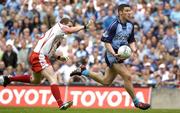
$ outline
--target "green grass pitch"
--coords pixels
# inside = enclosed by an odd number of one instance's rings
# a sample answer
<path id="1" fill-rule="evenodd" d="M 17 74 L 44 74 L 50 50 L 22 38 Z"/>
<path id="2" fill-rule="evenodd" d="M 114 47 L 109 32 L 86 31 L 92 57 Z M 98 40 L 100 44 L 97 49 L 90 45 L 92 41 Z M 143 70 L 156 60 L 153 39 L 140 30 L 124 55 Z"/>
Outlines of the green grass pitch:
<path id="1" fill-rule="evenodd" d="M 26 108 L 20 107 L 0 107 L 0 113 L 180 113 L 180 108 L 179 110 L 167 109 L 151 109 L 144 111 L 145 110 L 133 109 L 76 109 L 72 108 L 65 111 L 60 111 L 59 109 L 55 108 L 31 108 L 27 107 L 29 108 L 24 107 Z"/>

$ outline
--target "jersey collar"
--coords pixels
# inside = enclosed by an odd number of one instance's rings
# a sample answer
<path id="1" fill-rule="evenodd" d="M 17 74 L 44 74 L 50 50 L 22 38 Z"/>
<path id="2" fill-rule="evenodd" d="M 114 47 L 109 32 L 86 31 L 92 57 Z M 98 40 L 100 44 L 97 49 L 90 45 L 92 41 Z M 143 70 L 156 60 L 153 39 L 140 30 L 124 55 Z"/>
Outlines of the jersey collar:
<path id="1" fill-rule="evenodd" d="M 121 21 L 119 17 L 120 16 L 117 16 L 117 20 L 122 26 L 126 26 L 126 23 L 128 22 L 122 23 Z"/>

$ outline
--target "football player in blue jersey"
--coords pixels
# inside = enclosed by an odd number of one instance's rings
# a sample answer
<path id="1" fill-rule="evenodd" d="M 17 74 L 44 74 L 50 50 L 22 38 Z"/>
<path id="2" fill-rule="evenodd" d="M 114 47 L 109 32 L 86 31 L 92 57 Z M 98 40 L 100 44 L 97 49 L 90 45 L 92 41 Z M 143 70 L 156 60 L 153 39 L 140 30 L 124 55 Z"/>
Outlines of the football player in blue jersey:
<path id="1" fill-rule="evenodd" d="M 102 84 L 106 86 L 109 86 L 115 78 L 116 76 L 120 76 L 123 78 L 124 82 L 124 87 L 131 97 L 134 103 L 135 107 L 145 110 L 149 108 L 150 108 L 150 104 L 144 103 L 139 101 L 139 100 L 135 95 L 131 78 L 131 74 L 123 62 L 124 58 L 123 60 L 117 53 L 119 47 L 123 45 L 127 45 L 131 47 L 132 51 L 132 52 L 136 52 L 137 50 L 135 42 L 134 34 L 134 30 L 133 25 L 130 21 L 132 17 L 132 11 L 130 6 L 126 4 L 120 4 L 122 5 L 118 6 L 118 14 L 117 18 L 109 27 L 104 33 L 101 40 L 102 41 L 105 43 L 106 50 L 105 55 L 105 60 L 108 66 L 106 70 L 105 69 L 105 74 L 103 77 L 102 75 L 98 73 L 92 72 L 86 69 L 84 65 L 81 65 L 80 68 L 77 69 L 70 74 L 70 76 L 79 75 L 79 76 L 83 75 L 84 76 L 89 77 Z"/>

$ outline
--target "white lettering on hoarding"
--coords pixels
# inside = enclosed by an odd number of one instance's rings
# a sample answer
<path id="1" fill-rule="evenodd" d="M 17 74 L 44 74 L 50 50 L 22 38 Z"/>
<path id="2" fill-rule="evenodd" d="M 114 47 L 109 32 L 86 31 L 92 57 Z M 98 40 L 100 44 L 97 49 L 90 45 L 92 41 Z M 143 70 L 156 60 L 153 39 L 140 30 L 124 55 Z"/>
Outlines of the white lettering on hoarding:
<path id="1" fill-rule="evenodd" d="M 52 93 L 51 92 L 50 90 L 39 90 L 39 93 L 42 94 L 42 104 L 45 105 L 47 101 L 47 95 Z"/>
<path id="2" fill-rule="evenodd" d="M 16 104 L 20 104 L 21 100 L 21 99 L 23 96 L 25 92 L 25 89 L 22 89 L 19 93 L 17 89 L 15 89 L 13 90 L 16 100 Z"/>
<path id="3" fill-rule="evenodd" d="M 108 93 L 109 92 L 105 91 L 101 94 L 101 92 L 97 91 L 95 92 L 98 100 L 98 104 L 99 106 L 103 106 L 104 101 Z"/>
<path id="4" fill-rule="evenodd" d="M 77 106 L 79 101 L 77 100 L 80 99 L 80 103 L 85 106 L 87 107 L 91 106 L 96 103 L 96 99 L 97 101 L 98 106 L 103 106 L 103 104 L 106 99 L 107 96 L 107 102 L 109 106 L 115 107 L 119 105 L 120 105 L 120 104 L 122 101 L 122 96 L 120 92 L 118 91 L 113 91 L 108 94 L 108 92 L 106 91 L 102 93 L 101 93 L 98 91 L 83 91 L 85 92 L 79 91 L 71 91 L 70 93 L 72 96 L 74 104 L 72 105 Z M 86 100 L 87 96 L 90 96 L 90 100 L 88 101 Z M 116 101 L 113 101 L 113 97 L 116 97 L 117 98 Z"/>
<path id="5" fill-rule="evenodd" d="M 11 90 L 9 89 L 5 89 L 1 91 L 0 94 L 0 102 L 3 104 L 8 104 L 12 101 L 13 97 L 13 94 Z M 7 99 L 4 99 L 4 97 L 6 94 L 7 96 L 8 94 Z"/>
<path id="6" fill-rule="evenodd" d="M 78 96 L 82 94 L 82 91 L 71 91 L 70 94 L 73 95 L 73 105 L 76 106 L 77 106 L 78 102 Z"/>
<path id="7" fill-rule="evenodd" d="M 81 99 L 81 101 L 83 105 L 87 107 L 92 106 L 95 102 L 96 99 L 95 96 L 94 92 L 90 91 L 86 91 L 82 94 Z M 90 99 L 89 102 L 88 100 L 87 102 L 86 97 L 88 97 L 89 95 Z"/>
<path id="8" fill-rule="evenodd" d="M 32 89 L 31 89 L 27 91 L 24 96 L 25 102 L 30 105 L 37 103 L 38 99 L 39 99 L 39 95 L 37 91 L 38 90 Z M 30 99 L 30 95 L 33 95 L 33 99 Z"/>
<path id="9" fill-rule="evenodd" d="M 143 92 L 140 91 L 136 93 L 136 97 L 142 102 L 145 102 L 144 96 Z"/>
<path id="10" fill-rule="evenodd" d="M 51 105 L 53 102 L 57 102 L 56 101 L 53 95 L 51 95 L 47 103 L 49 105 Z M 47 97 L 46 96 L 46 98 L 47 98 Z"/>
<path id="11" fill-rule="evenodd" d="M 122 102 L 124 98 L 124 106 L 128 107 L 129 106 L 133 106 L 133 103 L 129 103 L 131 102 L 131 98 L 129 94 L 125 91 L 121 92 L 117 91 L 109 91 L 111 92 L 106 91 L 102 92 L 98 91 L 83 91 L 85 92 L 79 91 L 72 91 L 69 93 L 73 96 L 72 97 L 74 104 L 72 105 L 77 106 L 78 104 L 82 104 L 84 106 L 89 107 L 95 104 L 96 104 L 96 99 L 97 101 L 98 106 L 103 106 L 105 101 L 107 101 L 107 104 L 112 107 L 116 107 L 120 105 Z M 140 101 L 144 102 L 145 101 L 144 98 L 143 92 L 137 92 L 136 96 L 139 97 Z M 90 100 L 88 101 L 86 100 L 87 96 L 90 96 Z M 113 100 L 113 98 L 116 98 L 116 100 Z"/>
<path id="12" fill-rule="evenodd" d="M 122 92 L 122 95 L 125 96 L 125 105 L 127 108 L 130 104 L 131 97 L 130 96 L 127 92 Z"/>
<path id="13" fill-rule="evenodd" d="M 15 104 L 21 104 L 21 101 L 24 100 L 26 104 L 32 105 L 37 103 L 39 100 L 40 102 L 41 100 L 42 105 L 49 104 L 53 104 L 51 103 L 55 102 L 55 100 L 53 96 L 53 95 L 51 95 L 51 93 L 51 91 L 49 90 L 39 90 L 39 91 L 35 89 L 27 89 L 29 90 L 23 89 L 18 91 L 18 89 L 4 89 L 0 91 L 0 103 L 4 104 L 8 104 L 12 102 L 14 98 L 15 102 Z M 52 96 L 50 96 L 49 100 L 46 99 L 48 99 L 47 96 L 50 95 Z M 42 98 L 40 101 L 40 97 L 42 97 Z"/>
<path id="14" fill-rule="evenodd" d="M 118 91 L 113 91 L 111 92 L 110 92 L 107 98 L 107 101 L 110 106 L 115 107 L 119 105 L 120 105 L 120 104 L 122 101 L 122 96 L 120 92 Z M 114 96 L 118 99 L 115 101 L 113 101 L 113 98 Z"/>
<path id="15" fill-rule="evenodd" d="M 117 107 L 130 107 L 134 106 L 130 96 L 126 91 L 122 90 L 110 90 L 112 91 L 104 90 L 98 90 L 98 87 L 96 91 L 96 89 L 92 90 L 86 89 L 88 90 L 75 90 L 77 91 L 71 90 L 69 92 L 69 96 L 66 96 L 73 101 L 73 106 L 76 107 L 104 107 L 108 108 Z M 26 104 L 29 105 L 35 105 L 39 106 L 48 105 L 52 105 L 54 106 L 56 102 L 54 97 L 51 93 L 51 90 L 47 89 L 46 90 L 44 89 L 38 88 L 37 90 L 36 88 L 20 89 L 13 88 L 11 89 L 1 89 L 0 92 L 0 104 L 8 105 L 8 104 L 21 106 Z M 140 101 L 145 102 L 146 96 L 147 94 L 142 90 L 143 91 L 138 91 L 136 92 L 136 96 Z"/>
<path id="16" fill-rule="evenodd" d="M 138 101 L 145 102 L 144 96 L 143 92 L 139 91 L 137 92 L 136 93 L 136 97 L 140 100 Z M 134 106 L 134 103 L 132 101 L 131 106 Z"/>

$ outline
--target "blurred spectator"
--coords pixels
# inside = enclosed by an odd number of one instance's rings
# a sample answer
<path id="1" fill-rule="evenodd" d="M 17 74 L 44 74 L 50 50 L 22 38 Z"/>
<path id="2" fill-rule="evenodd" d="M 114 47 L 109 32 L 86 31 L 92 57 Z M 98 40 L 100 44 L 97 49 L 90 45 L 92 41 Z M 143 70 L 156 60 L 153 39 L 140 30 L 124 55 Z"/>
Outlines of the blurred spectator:
<path id="1" fill-rule="evenodd" d="M 30 23 L 30 19 L 27 17 L 26 17 L 22 20 L 22 24 L 20 33 L 21 33 L 25 30 L 24 29 L 28 28 L 30 30 L 30 34 L 32 32 L 33 28 L 32 24 Z"/>
<path id="2" fill-rule="evenodd" d="M 28 58 L 29 50 L 26 46 L 26 42 L 27 41 L 23 40 L 21 42 L 21 47 L 17 55 L 18 57 L 18 64 L 21 63 L 25 63 L 26 68 L 28 65 Z"/>
<path id="3" fill-rule="evenodd" d="M 84 15 L 87 20 L 87 21 L 91 18 L 97 18 L 97 13 L 94 7 L 93 0 L 90 0 L 90 1 L 88 5 Z"/>
<path id="4" fill-rule="evenodd" d="M 74 76 L 70 78 L 69 83 L 69 84 L 74 85 L 89 85 L 86 78 L 82 76 Z M 92 86 L 92 83 L 91 84 Z"/>
<path id="5" fill-rule="evenodd" d="M 0 61 L 0 75 L 3 75 L 3 73 L 5 69 L 5 65 L 3 61 Z"/>
<path id="6" fill-rule="evenodd" d="M 18 21 L 15 20 L 13 23 L 13 25 L 9 31 L 10 32 L 8 32 L 10 36 L 11 32 L 14 32 L 16 37 L 18 37 L 20 33 L 20 26 L 18 22 Z"/>
<path id="7" fill-rule="evenodd" d="M 15 75 L 18 75 L 16 76 L 20 75 L 24 75 L 24 69 L 22 64 L 20 63 L 18 63 L 15 71 Z"/>
<path id="8" fill-rule="evenodd" d="M 93 66 L 96 62 L 99 63 L 101 63 L 102 58 L 101 57 L 99 54 L 99 53 L 98 49 L 94 49 L 92 53 L 94 53 L 90 55 L 88 59 L 89 66 Z"/>
<path id="9" fill-rule="evenodd" d="M 74 40 L 73 44 L 72 42 L 72 47 L 71 48 L 73 53 L 75 53 L 79 47 L 79 45 L 77 44 L 79 44 L 78 40 Z"/>
<path id="10" fill-rule="evenodd" d="M 30 29 L 26 28 L 23 30 L 23 34 L 21 35 L 22 37 L 21 36 L 22 40 L 25 40 L 27 47 L 27 48 L 31 48 L 32 46 L 32 39 L 30 35 Z"/>
<path id="11" fill-rule="evenodd" d="M 98 16 L 96 20 L 96 23 L 101 25 L 103 27 L 102 25 L 104 21 L 106 16 L 106 12 L 105 9 L 101 9 L 98 13 Z M 101 27 L 101 29 L 102 29 L 102 28 Z"/>
<path id="12" fill-rule="evenodd" d="M 180 4 L 176 4 L 174 9 L 172 11 L 170 15 L 170 18 L 174 24 L 175 25 L 177 25 L 178 26 L 180 22 Z"/>
<path id="13" fill-rule="evenodd" d="M 179 49 L 180 49 L 180 27 L 176 27 L 175 29 L 177 37 L 177 41 Z"/>
<path id="14" fill-rule="evenodd" d="M 176 49 L 174 48 L 177 48 L 177 37 L 176 37 L 174 29 L 172 27 L 168 27 L 166 30 L 166 34 L 162 40 L 162 42 L 165 46 L 168 51 L 168 52 L 172 52 Z"/>
<path id="15" fill-rule="evenodd" d="M 7 38 L 6 44 L 9 44 L 14 45 L 14 43 L 16 36 L 14 31 L 10 31 L 10 36 L 8 40 Z"/>
<path id="16" fill-rule="evenodd" d="M 5 23 L 5 27 L 9 28 L 7 29 L 11 29 L 12 26 L 13 28 L 13 24 L 16 18 L 16 12 L 14 10 L 10 10 L 9 14 L 10 12 L 10 18 L 8 18 L 8 19 Z"/>
<path id="17" fill-rule="evenodd" d="M 42 24 L 41 27 L 41 33 L 44 34 L 48 29 L 46 24 Z"/>
<path id="18" fill-rule="evenodd" d="M 37 4 L 38 3 L 34 2 L 32 4 L 31 14 L 32 12 L 33 17 L 37 17 L 40 21 L 40 13 L 37 11 L 36 6 L 37 8 Z"/>
<path id="19" fill-rule="evenodd" d="M 136 22 L 134 25 L 134 36 L 137 42 L 137 44 L 139 44 L 143 35 L 144 34 L 140 31 L 140 27 Z"/>
<path id="20" fill-rule="evenodd" d="M 58 47 L 56 51 L 61 53 L 62 55 L 67 56 L 68 56 L 68 45 L 66 43 L 66 39 L 62 39 L 61 45 Z"/>
<path id="21" fill-rule="evenodd" d="M 37 28 L 39 32 L 41 30 L 40 26 L 41 28 L 41 22 L 39 17 L 38 16 L 34 16 L 33 18 L 33 22 L 32 26 L 33 30 L 35 28 Z"/>
<path id="22" fill-rule="evenodd" d="M 58 73 L 60 72 L 58 71 L 60 67 L 60 63 L 61 62 L 57 61 L 52 64 L 54 65 L 52 65 L 55 72 L 55 74 L 53 75 L 57 76 L 57 81 L 58 79 L 59 84 L 63 84 L 63 78 L 61 74 L 62 73 Z"/>
<path id="23" fill-rule="evenodd" d="M 160 80 L 163 81 L 169 80 L 169 74 L 170 74 L 168 70 L 166 70 L 166 65 L 165 64 L 161 64 L 160 63 L 159 68 L 157 72 L 157 74 L 161 76 L 162 79 Z"/>
<path id="24" fill-rule="evenodd" d="M 11 45 L 14 52 L 17 54 L 18 52 L 17 48 L 15 46 L 15 42 L 16 38 L 15 33 L 14 31 L 10 31 L 10 40 L 9 38 L 6 42 L 6 45 Z"/>
<path id="25" fill-rule="evenodd" d="M 3 9 L 1 12 L 1 17 L 0 18 L 1 22 L 1 26 L 2 30 L 1 28 L 2 31 L 4 27 L 6 22 L 7 22 L 8 18 L 8 14 L 7 10 Z M 5 28 L 4 30 L 6 30 Z"/>
<path id="26" fill-rule="evenodd" d="M 56 22 L 58 22 L 65 16 L 64 11 L 63 9 L 59 9 L 58 15 L 56 17 Z"/>
<path id="27" fill-rule="evenodd" d="M 107 29 L 111 23 L 115 20 L 116 16 L 113 14 L 113 10 L 108 10 L 108 15 L 104 18 L 103 27 L 105 29 Z"/>
<path id="28" fill-rule="evenodd" d="M 38 28 L 35 27 L 33 30 L 33 32 L 31 34 L 32 41 L 39 39 L 41 37 L 40 32 L 38 29 Z"/>
<path id="29" fill-rule="evenodd" d="M 22 4 L 19 14 L 21 18 L 21 19 L 28 18 L 32 19 L 33 17 L 33 13 L 32 12 L 28 10 L 28 3 L 26 3 L 26 1 Z"/>
<path id="30" fill-rule="evenodd" d="M 5 63 L 5 67 L 12 66 L 14 68 L 16 68 L 17 64 L 17 54 L 12 50 L 12 46 L 11 45 L 7 45 L 7 47 L 5 48 L 7 48 L 2 57 L 2 61 Z"/>
<path id="31" fill-rule="evenodd" d="M 165 4 L 163 12 L 164 15 L 169 17 L 171 13 L 171 11 L 172 11 L 169 3 L 165 2 Z"/>
<path id="32" fill-rule="evenodd" d="M 68 83 L 70 82 L 70 74 L 74 69 L 75 71 L 76 67 L 74 63 L 73 56 L 72 56 L 70 60 L 69 60 L 64 64 L 62 65 L 58 71 L 61 77 L 62 77 L 63 83 L 67 84 Z"/>
<path id="33" fill-rule="evenodd" d="M 47 13 L 43 20 L 44 20 L 43 23 L 47 25 L 48 28 L 51 28 L 55 23 L 55 18 L 52 11 L 52 8 L 48 8 L 50 9 L 46 9 Z"/>
<path id="34" fill-rule="evenodd" d="M 170 0 L 169 2 L 171 6 L 171 7 L 175 7 L 176 4 L 180 3 L 179 0 Z"/>
<path id="35" fill-rule="evenodd" d="M 0 12 L 4 9 L 6 1 L 5 0 L 1 0 L 0 3 Z"/>
<path id="36" fill-rule="evenodd" d="M 6 8 L 10 10 L 10 9 L 16 11 L 17 13 L 20 9 L 20 0 L 7 0 L 6 4 L 5 5 Z"/>
<path id="37" fill-rule="evenodd" d="M 3 75 L 8 76 L 14 76 L 13 67 L 12 66 L 8 66 L 6 69 L 6 71 L 5 69 Z"/>
<path id="38" fill-rule="evenodd" d="M 141 24 L 144 34 L 146 34 L 150 29 L 151 28 L 152 28 L 154 24 L 154 20 L 151 16 L 150 18 L 150 13 L 149 12 L 145 12 L 145 16 L 143 20 L 142 19 L 142 24 Z"/>
<path id="39" fill-rule="evenodd" d="M 175 74 L 173 72 L 172 67 L 169 72 L 168 78 L 169 79 L 162 82 L 163 87 L 172 88 L 176 88 L 176 87 L 178 83 L 178 82 L 175 77 Z"/>
<path id="40" fill-rule="evenodd" d="M 60 10 L 63 9 L 64 1 L 60 0 L 57 0 L 57 4 L 54 9 L 54 13 L 53 14 L 55 17 L 60 16 L 59 13 Z"/>
<path id="41" fill-rule="evenodd" d="M 130 0 L 115 0 L 115 4 L 116 3 L 119 5 L 124 4 L 128 4 Z"/>
<path id="42" fill-rule="evenodd" d="M 85 46 L 85 42 L 83 41 L 81 41 L 78 49 L 75 53 L 76 58 L 80 61 L 81 58 L 87 58 L 88 56 L 88 52 L 86 50 Z"/>
<path id="43" fill-rule="evenodd" d="M 77 7 L 75 10 L 76 14 L 74 16 L 74 21 L 78 24 L 83 24 L 84 22 L 84 17 L 81 15 L 83 14 L 81 9 L 79 8 L 81 7 Z"/>

